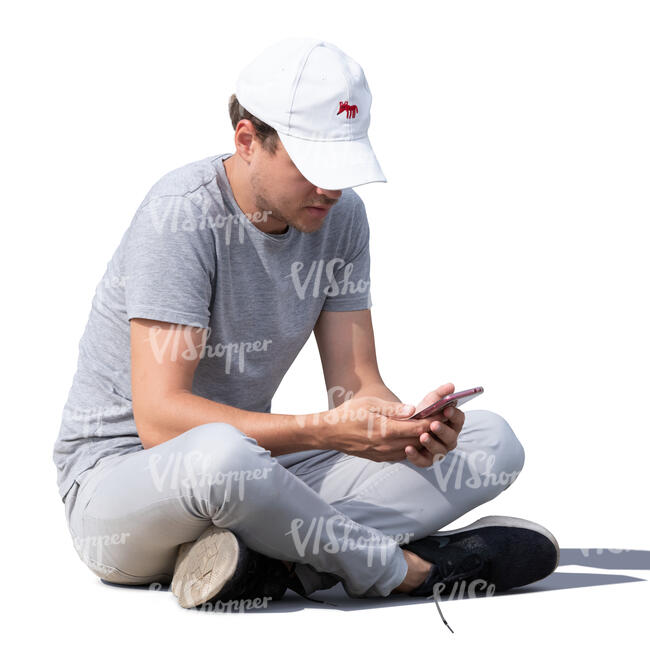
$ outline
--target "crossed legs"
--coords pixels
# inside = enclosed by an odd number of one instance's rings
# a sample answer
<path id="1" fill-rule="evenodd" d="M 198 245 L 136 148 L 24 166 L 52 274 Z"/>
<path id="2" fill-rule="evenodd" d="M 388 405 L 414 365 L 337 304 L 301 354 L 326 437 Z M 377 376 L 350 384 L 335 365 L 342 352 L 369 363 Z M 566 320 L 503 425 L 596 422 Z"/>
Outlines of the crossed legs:
<path id="1" fill-rule="evenodd" d="M 227 423 L 202 424 L 158 446 L 106 460 L 90 471 L 66 499 L 69 526 L 81 559 L 98 575 L 110 582 L 137 584 L 171 581 L 178 545 L 195 539 L 211 524 L 234 531 L 251 548 L 274 558 L 297 563 L 297 572 L 308 593 L 341 580 L 350 596 L 387 596 L 403 581 L 408 567 L 400 545 L 435 532 L 473 508 L 493 498 L 513 482 L 524 463 L 524 450 L 507 422 L 498 414 L 484 410 L 468 411 L 456 448 L 429 468 L 418 468 L 407 461 L 379 463 L 340 452 L 321 451 L 300 462 L 291 462 L 295 455 L 273 457 L 252 438 Z"/>

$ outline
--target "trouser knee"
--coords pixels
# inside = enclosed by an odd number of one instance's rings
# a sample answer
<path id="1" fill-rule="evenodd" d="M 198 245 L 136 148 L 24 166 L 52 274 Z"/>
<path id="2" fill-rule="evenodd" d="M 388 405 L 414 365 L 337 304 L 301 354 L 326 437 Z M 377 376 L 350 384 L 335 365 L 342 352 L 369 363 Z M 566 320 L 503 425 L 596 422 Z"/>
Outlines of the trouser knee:
<path id="1" fill-rule="evenodd" d="M 487 410 L 475 410 L 466 412 L 465 425 L 458 438 L 456 450 L 463 454 L 472 474 L 467 485 L 479 487 L 505 489 L 511 485 L 521 472 L 525 462 L 525 452 L 522 444 L 507 421 L 500 414 Z M 463 434 L 467 426 L 467 435 Z"/>
<path id="2" fill-rule="evenodd" d="M 173 452 L 162 450 L 157 455 L 153 449 L 148 465 L 153 480 L 159 484 L 161 491 L 171 487 L 187 496 L 203 516 L 216 520 L 227 511 L 245 501 L 251 505 L 265 500 L 271 491 L 268 484 L 278 464 L 268 450 L 259 446 L 255 440 L 228 423 L 215 422 L 201 425 L 182 433 Z"/>

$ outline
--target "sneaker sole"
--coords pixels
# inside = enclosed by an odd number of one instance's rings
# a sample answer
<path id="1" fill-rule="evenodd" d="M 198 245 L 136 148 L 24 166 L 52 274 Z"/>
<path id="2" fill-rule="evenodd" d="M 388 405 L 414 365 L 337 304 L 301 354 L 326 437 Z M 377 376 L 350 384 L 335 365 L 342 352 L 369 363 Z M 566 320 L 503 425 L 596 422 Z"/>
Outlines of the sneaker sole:
<path id="1" fill-rule="evenodd" d="M 560 556 L 560 547 L 554 535 L 546 528 L 535 522 L 521 518 L 506 516 L 485 516 L 466 526 L 451 530 L 439 531 L 428 536 L 433 537 L 445 537 L 456 533 L 468 531 L 476 529 L 497 526 L 523 528 L 531 530 L 545 536 L 554 546 L 556 550 L 556 562 L 553 571 L 558 567 Z"/>
<path id="2" fill-rule="evenodd" d="M 171 585 L 171 589 L 183 608 L 193 608 L 210 600 L 217 595 L 234 575 L 238 565 L 240 546 L 236 537 L 230 530 L 211 526 L 195 541 L 182 544 L 179 549 Z"/>

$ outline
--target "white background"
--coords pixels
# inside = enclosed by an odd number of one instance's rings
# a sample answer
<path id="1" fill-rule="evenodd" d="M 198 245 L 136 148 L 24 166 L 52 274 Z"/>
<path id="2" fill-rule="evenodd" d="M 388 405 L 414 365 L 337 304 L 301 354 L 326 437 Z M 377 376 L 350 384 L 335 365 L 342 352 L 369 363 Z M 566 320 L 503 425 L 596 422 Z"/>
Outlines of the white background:
<path id="1" fill-rule="evenodd" d="M 3 616 L 25 638 L 70 647 L 232 647 L 236 644 L 287 647 L 417 647 L 453 641 L 466 647 L 543 646 L 560 639 L 619 644 L 645 628 L 649 592 L 648 463 L 648 239 L 650 159 L 650 12 L 647 2 L 548 1 L 418 2 L 185 2 L 24 2 L 2 10 L 2 186 L 3 378 Z M 181 609 L 171 593 L 106 587 L 77 559 L 64 519 L 51 454 L 95 287 L 143 195 L 162 174 L 189 162 L 235 149 L 226 104 L 240 69 L 266 46 L 287 36 L 315 36 L 335 43 L 362 65 L 373 95 L 370 139 L 388 181 L 359 187 L 371 225 L 373 319 L 382 377 L 403 401 L 413 403 L 447 380 L 460 389 L 482 384 L 486 393 L 467 407 L 492 409 L 507 418 L 527 450 L 524 470 L 510 490 L 451 524 L 454 529 L 488 513 L 520 516 L 546 525 L 560 541 L 564 560 L 556 573 L 535 589 L 488 599 L 449 601 L 441 606 L 456 635 L 444 628 L 432 602 L 349 602 L 338 610 L 292 598 L 254 616 L 192 612 Z M 273 412 L 304 413 L 326 409 L 327 400 L 313 336 L 276 394 Z M 636 549 L 646 553 L 589 552 L 593 567 L 576 565 L 580 549 Z"/>

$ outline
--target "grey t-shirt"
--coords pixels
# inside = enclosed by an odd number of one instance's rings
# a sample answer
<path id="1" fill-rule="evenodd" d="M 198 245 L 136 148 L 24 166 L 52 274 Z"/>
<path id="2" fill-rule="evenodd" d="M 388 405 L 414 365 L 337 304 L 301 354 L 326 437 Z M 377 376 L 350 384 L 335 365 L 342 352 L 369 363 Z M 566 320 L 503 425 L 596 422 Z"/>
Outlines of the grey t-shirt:
<path id="1" fill-rule="evenodd" d="M 244 215 L 234 198 L 222 161 L 233 155 L 226 153 L 196 161 L 167 173 L 153 185 L 138 208 L 96 288 L 88 321 L 80 342 L 77 367 L 63 412 L 59 434 L 53 453 L 60 496 L 64 498 L 76 478 L 103 457 L 142 450 L 132 411 L 129 319 L 137 317 L 208 328 L 207 344 L 195 372 L 192 393 L 245 410 L 270 413 L 272 398 L 283 377 L 309 337 L 321 310 L 345 311 L 371 308 L 369 230 L 364 204 L 354 189 L 345 189 L 316 232 L 304 233 L 290 226 L 284 234 L 265 234 Z"/>

